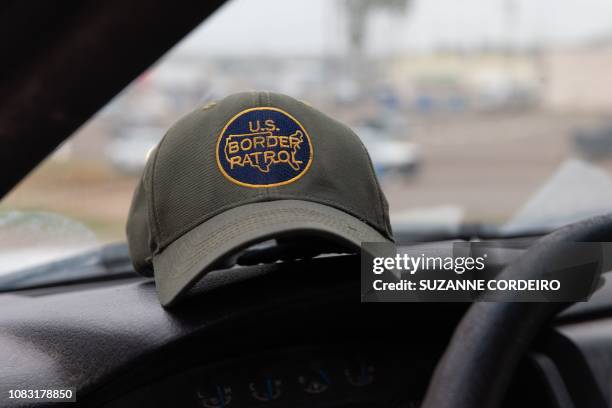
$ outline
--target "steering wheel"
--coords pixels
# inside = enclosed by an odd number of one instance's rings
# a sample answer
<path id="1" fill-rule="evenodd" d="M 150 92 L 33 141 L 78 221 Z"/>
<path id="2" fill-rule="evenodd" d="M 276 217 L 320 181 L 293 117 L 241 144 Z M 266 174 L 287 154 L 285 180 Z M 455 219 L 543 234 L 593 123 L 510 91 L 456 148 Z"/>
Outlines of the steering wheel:
<path id="1" fill-rule="evenodd" d="M 540 303 L 475 302 L 468 310 L 457 327 L 444 354 L 436 367 L 421 408 L 490 408 L 499 406 L 508 389 L 519 362 L 540 330 L 559 312 L 571 304 L 554 302 Z M 612 242 L 612 213 L 569 225 L 541 238 L 518 259 L 503 270 L 499 276 L 500 279 L 540 279 L 554 259 L 560 255 L 566 242 Z M 593 265 L 594 273 L 603 272 L 601 261 Z M 584 277 L 576 275 L 576 279 L 581 281 Z"/>

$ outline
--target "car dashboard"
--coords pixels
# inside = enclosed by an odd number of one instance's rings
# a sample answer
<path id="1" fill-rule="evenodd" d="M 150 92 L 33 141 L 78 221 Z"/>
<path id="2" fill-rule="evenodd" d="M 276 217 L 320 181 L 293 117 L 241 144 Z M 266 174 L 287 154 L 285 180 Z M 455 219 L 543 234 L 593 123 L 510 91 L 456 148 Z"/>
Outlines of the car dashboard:
<path id="1" fill-rule="evenodd" d="M 469 305 L 465 303 L 360 303 L 359 258 L 355 256 L 340 256 L 211 272 L 191 292 L 188 300 L 168 311 L 159 305 L 153 280 L 137 277 L 126 279 L 32 289 L 0 294 L 0 393 L 13 389 L 75 387 L 78 406 L 105 407 L 371 407 L 418 407 L 431 375 L 456 325 Z M 520 369 L 504 406 L 560 407 L 564 397 L 584 401 L 586 389 L 599 394 L 606 379 L 594 376 L 593 364 L 611 334 L 599 332 L 593 341 L 593 319 L 606 319 L 610 292 L 608 288 L 589 303 L 581 304 L 562 316 L 556 328 L 544 331 Z M 10 400 L 6 406 L 45 406 L 49 404 Z"/>

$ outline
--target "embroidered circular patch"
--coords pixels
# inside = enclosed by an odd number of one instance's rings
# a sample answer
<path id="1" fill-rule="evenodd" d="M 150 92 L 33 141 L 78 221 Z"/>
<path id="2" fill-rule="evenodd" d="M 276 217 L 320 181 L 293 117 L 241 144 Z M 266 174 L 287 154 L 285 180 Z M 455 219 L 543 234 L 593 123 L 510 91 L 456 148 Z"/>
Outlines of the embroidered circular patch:
<path id="1" fill-rule="evenodd" d="M 297 180 L 305 174 L 309 168 L 312 161 L 313 153 L 309 136 L 303 127 L 294 117 L 280 109 L 271 107 L 259 107 L 245 110 L 237 114 L 225 125 L 218 139 L 216 152 L 217 164 L 222 174 L 231 181 L 239 185 L 256 188 L 261 187 L 273 187 L 291 183 Z"/>

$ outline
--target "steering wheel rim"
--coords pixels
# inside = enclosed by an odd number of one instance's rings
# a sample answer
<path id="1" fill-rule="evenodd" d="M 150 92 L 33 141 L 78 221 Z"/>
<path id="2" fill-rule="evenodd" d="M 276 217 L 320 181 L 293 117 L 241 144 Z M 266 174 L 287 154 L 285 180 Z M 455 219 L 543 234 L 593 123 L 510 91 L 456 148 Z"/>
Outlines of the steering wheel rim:
<path id="1" fill-rule="evenodd" d="M 508 389 L 519 362 L 542 327 L 571 303 L 546 302 L 530 303 L 475 302 L 468 310 L 460 322 L 434 372 L 421 408 L 490 408 L 499 406 Z M 559 243 L 576 242 L 612 242 L 612 213 L 572 224 L 552 232 L 539 240 L 517 260 L 505 268 L 498 277 L 504 279 L 540 279 L 546 270 L 545 265 L 561 255 Z M 599 261 L 593 273 L 600 274 L 603 265 Z"/>

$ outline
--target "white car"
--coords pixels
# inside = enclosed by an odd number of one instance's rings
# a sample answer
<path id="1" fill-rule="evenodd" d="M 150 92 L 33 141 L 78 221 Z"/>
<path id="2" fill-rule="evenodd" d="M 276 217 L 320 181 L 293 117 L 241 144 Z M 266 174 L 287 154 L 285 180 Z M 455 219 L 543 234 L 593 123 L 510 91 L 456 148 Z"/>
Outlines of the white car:
<path id="1" fill-rule="evenodd" d="M 106 151 L 106 155 L 112 164 L 121 171 L 132 174 L 137 174 L 141 172 L 151 151 L 157 146 L 163 135 L 163 130 L 155 127 L 139 127 L 135 128 L 130 128 L 119 136 L 108 145 Z"/>
<path id="2" fill-rule="evenodd" d="M 354 127 L 354 131 L 360 138 L 364 144 L 370 155 L 377 173 L 381 176 L 391 173 L 406 175 L 414 174 L 419 168 L 421 161 L 421 150 L 419 146 L 412 142 L 396 137 L 391 136 L 384 130 L 368 126 L 362 127 Z"/>

